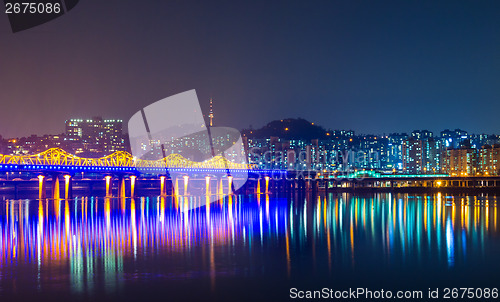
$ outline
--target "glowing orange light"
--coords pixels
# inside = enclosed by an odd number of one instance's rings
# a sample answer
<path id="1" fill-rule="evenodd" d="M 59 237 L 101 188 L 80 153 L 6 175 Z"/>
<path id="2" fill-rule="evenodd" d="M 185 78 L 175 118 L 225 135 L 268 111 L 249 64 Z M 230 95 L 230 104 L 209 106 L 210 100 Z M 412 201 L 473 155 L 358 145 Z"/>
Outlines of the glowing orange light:
<path id="1" fill-rule="evenodd" d="M 189 176 L 185 175 L 184 177 L 183 175 L 184 185 L 184 190 L 183 194 L 186 195 L 187 195 L 188 190 L 188 186 Z"/>
<path id="2" fill-rule="evenodd" d="M 228 194 L 232 194 L 232 182 L 233 178 L 232 176 L 228 176 Z"/>
<path id="3" fill-rule="evenodd" d="M 269 181 L 270 177 L 268 176 L 266 176 L 265 179 L 265 193 L 268 194 L 269 192 Z"/>
<path id="4" fill-rule="evenodd" d="M 210 193 L 210 176 L 206 176 L 205 178 L 206 184 L 206 194 L 209 195 Z"/>
<path id="5" fill-rule="evenodd" d="M 111 194 L 110 189 L 111 189 L 110 185 L 111 183 L 111 179 L 112 177 L 108 175 L 109 176 L 105 176 L 106 184 L 106 196 L 110 196 Z"/>
<path id="6" fill-rule="evenodd" d="M 135 188 L 135 184 L 136 176 L 132 175 L 131 177 L 130 175 L 131 189 L 131 197 L 134 197 Z"/>

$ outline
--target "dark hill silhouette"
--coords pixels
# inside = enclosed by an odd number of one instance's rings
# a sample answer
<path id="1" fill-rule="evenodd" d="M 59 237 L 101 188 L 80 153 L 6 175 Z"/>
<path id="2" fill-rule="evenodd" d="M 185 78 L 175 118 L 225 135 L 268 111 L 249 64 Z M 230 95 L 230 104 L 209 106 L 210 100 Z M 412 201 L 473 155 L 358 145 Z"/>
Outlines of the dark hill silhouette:
<path id="1" fill-rule="evenodd" d="M 304 140 L 319 139 L 323 139 L 328 138 L 327 132 L 324 128 L 306 120 L 301 118 L 287 118 L 289 119 L 277 120 L 271 122 L 259 129 L 245 129 L 241 131 L 243 135 L 249 138 L 267 138 L 274 136 L 286 139 L 300 139 Z"/>

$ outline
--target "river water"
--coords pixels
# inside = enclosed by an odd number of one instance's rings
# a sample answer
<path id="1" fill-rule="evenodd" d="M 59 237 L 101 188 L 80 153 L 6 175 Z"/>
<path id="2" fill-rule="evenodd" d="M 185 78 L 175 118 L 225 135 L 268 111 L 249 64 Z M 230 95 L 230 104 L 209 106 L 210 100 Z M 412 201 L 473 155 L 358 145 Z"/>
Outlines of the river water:
<path id="1" fill-rule="evenodd" d="M 441 194 L 381 194 L 359 195 L 331 193 L 327 196 L 312 196 L 276 197 L 263 194 L 247 196 L 233 195 L 211 204 L 185 211 L 185 204 L 202 202 L 205 196 L 173 197 L 144 196 L 133 199 L 109 198 L 86 196 L 68 200 L 0 200 L 0 298 L 32 301 L 60 299 L 114 301 L 133 300 L 137 301 L 158 300 L 164 301 L 215 300 L 239 301 L 246 300 L 289 300 L 292 287 L 300 291 L 312 291 L 324 288 L 339 290 L 362 287 L 373 290 L 421 290 L 427 296 L 429 289 L 453 287 L 495 288 L 499 286 L 500 258 L 500 227 L 498 219 L 497 195 L 453 196 Z"/>

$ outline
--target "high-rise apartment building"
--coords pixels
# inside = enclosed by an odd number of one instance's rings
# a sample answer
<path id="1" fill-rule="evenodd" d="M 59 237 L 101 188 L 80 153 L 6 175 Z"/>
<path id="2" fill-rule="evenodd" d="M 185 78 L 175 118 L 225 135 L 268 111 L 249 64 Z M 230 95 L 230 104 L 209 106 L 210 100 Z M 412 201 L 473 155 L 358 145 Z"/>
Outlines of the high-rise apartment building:
<path id="1" fill-rule="evenodd" d="M 102 117 L 94 117 L 91 119 L 74 119 L 66 120 L 65 130 L 66 140 L 73 145 L 73 149 L 78 153 L 86 151 L 89 152 L 101 152 L 110 153 L 121 150 L 125 150 L 125 139 L 122 133 L 123 124 L 123 120 L 103 120 Z"/>
<path id="2" fill-rule="evenodd" d="M 451 176 L 472 176 L 477 174 L 478 164 L 477 166 L 478 155 L 476 149 L 468 148 L 462 148 L 460 149 L 450 149 L 444 150 L 442 155 L 443 161 L 443 172 L 448 174 Z"/>
<path id="3" fill-rule="evenodd" d="M 408 173 L 414 174 L 417 173 L 422 173 L 424 168 L 423 159 L 423 141 L 412 138 L 409 138 L 403 142 L 402 149 L 403 172 Z"/>
<path id="4" fill-rule="evenodd" d="M 500 175 L 500 146 L 496 145 L 497 146 L 490 146 L 488 145 L 483 148 L 478 150 L 478 170 L 481 175 L 486 175 L 493 176 Z"/>

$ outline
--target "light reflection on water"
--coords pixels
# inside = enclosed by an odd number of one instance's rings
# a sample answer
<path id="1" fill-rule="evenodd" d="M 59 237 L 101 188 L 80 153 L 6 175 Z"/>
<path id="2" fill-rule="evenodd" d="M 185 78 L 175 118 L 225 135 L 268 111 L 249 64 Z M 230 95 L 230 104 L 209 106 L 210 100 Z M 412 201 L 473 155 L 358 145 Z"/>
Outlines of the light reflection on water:
<path id="1" fill-rule="evenodd" d="M 482 259 L 490 252 L 489 245 L 498 245 L 497 196 L 464 196 L 389 194 L 358 196 L 346 194 L 290 199 L 272 197 L 263 194 L 256 196 L 229 196 L 222 201 L 188 211 L 179 210 L 188 203 L 198 203 L 206 197 L 201 196 L 179 197 L 143 197 L 135 199 L 122 199 L 87 197 L 70 200 L 10 200 L 3 202 L 0 211 L 0 292 L 61 290 L 76 293 L 90 293 L 96 290 L 115 292 L 138 280 L 207 279 L 213 292 L 218 289 L 218 276 L 265 276 L 272 268 L 273 273 L 288 278 L 315 277 L 305 266 L 317 267 L 329 271 L 351 271 L 370 262 L 365 259 L 376 260 L 378 266 L 387 269 L 425 265 L 448 268 L 467 267 L 469 259 Z"/>

